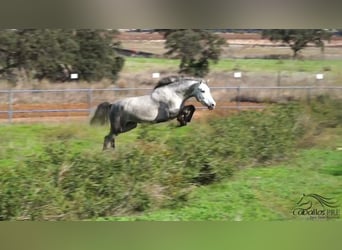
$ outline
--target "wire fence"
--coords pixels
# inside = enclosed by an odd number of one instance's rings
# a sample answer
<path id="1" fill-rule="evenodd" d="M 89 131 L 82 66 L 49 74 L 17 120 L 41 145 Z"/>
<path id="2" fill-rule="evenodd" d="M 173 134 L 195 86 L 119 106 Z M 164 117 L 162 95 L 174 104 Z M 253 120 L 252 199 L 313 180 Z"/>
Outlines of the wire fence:
<path id="1" fill-rule="evenodd" d="M 27 90 L 0 90 L 0 120 L 12 123 L 18 118 L 29 118 L 64 117 L 89 116 L 96 106 L 100 103 L 106 101 L 112 102 L 126 97 L 143 95 L 151 93 L 154 88 L 109 88 L 95 89 L 88 88 L 84 89 L 53 89 L 45 90 L 41 89 Z M 315 96 L 327 94 L 340 99 L 342 95 L 342 86 L 236 86 L 232 87 L 226 86 L 211 87 L 212 94 L 217 103 L 217 109 L 226 110 L 263 109 L 266 103 L 273 103 L 286 102 L 292 100 L 305 100 L 309 102 Z M 197 109 L 207 109 L 196 102 L 193 102 Z"/>

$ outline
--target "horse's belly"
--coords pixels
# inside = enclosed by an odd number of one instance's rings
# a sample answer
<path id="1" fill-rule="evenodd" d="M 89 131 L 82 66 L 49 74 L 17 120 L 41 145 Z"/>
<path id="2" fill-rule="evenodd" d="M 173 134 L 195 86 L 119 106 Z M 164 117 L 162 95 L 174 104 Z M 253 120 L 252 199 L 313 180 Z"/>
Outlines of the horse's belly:
<path id="1" fill-rule="evenodd" d="M 178 115 L 179 109 L 174 108 L 170 109 L 169 105 L 165 103 L 160 102 L 158 103 L 152 100 L 148 97 L 142 96 L 144 97 L 129 98 L 120 103 L 123 107 L 124 112 L 128 115 L 128 119 L 135 122 L 164 122 L 174 118 Z"/>

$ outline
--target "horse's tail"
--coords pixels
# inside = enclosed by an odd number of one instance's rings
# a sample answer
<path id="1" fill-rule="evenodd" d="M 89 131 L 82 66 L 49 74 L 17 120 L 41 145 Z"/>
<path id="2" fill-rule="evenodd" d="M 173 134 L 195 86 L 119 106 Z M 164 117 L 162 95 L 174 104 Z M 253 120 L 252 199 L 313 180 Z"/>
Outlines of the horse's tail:
<path id="1" fill-rule="evenodd" d="M 102 102 L 104 103 L 99 104 L 96 109 L 94 114 L 91 119 L 90 122 L 91 125 L 104 125 L 108 123 L 109 121 L 109 115 L 111 108 L 112 104 L 111 104 L 108 102 Z"/>

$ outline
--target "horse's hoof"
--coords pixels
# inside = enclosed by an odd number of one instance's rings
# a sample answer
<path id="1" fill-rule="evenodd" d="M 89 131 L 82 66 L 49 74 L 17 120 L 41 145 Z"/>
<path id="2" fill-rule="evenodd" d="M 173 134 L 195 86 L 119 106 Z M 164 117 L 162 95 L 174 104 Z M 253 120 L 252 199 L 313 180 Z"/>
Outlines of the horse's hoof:
<path id="1" fill-rule="evenodd" d="M 103 148 L 103 151 L 109 151 L 110 149 L 115 150 L 115 148 Z"/>
<path id="2" fill-rule="evenodd" d="M 104 145 L 103 147 L 103 151 L 109 150 L 112 149 L 114 150 L 115 148 L 115 146 L 111 145 Z"/>

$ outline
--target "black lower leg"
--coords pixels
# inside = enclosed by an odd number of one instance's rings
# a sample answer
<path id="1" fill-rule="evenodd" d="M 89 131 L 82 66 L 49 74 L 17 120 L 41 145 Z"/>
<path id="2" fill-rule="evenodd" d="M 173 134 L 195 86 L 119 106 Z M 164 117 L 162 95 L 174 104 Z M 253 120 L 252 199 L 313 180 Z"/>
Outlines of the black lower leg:
<path id="1" fill-rule="evenodd" d="M 114 136 L 111 141 L 111 147 L 114 148 L 115 148 L 115 141 Z"/>
<path id="2" fill-rule="evenodd" d="M 103 150 L 105 150 L 109 148 L 109 144 L 112 148 L 115 148 L 115 142 L 114 135 L 112 134 L 110 134 L 104 137 Z"/>
<path id="3" fill-rule="evenodd" d="M 195 107 L 192 105 L 187 105 L 189 106 L 184 106 L 177 117 L 178 122 L 179 120 L 180 126 L 184 126 L 189 122 L 191 121 L 193 114 L 195 111 Z"/>
<path id="4" fill-rule="evenodd" d="M 189 105 L 188 108 L 188 113 L 185 118 L 186 122 L 190 122 L 195 111 L 195 107 L 193 105 Z"/>
<path id="5" fill-rule="evenodd" d="M 183 114 L 179 114 L 177 117 L 177 121 L 181 124 L 178 125 L 183 126 L 187 125 L 186 124 L 186 121 L 184 119 L 184 115 Z"/>

